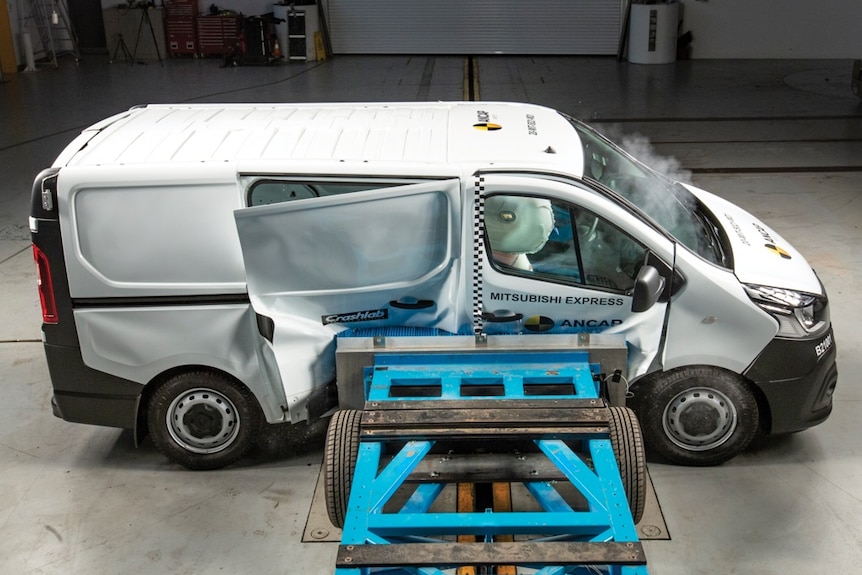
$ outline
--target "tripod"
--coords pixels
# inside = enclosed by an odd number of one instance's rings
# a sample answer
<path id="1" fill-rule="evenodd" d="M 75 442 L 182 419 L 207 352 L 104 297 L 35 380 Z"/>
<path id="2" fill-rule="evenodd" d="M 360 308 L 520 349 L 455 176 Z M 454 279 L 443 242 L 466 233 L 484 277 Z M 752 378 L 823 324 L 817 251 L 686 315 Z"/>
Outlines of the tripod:
<path id="1" fill-rule="evenodd" d="M 135 62 L 124 40 L 122 33 L 117 33 L 117 41 L 114 49 L 113 54 L 109 62 L 113 63 L 117 61 L 117 55 L 121 50 L 123 58 L 123 61 L 128 61 Z"/>
<path id="2" fill-rule="evenodd" d="M 144 6 L 139 9 L 141 9 L 142 14 L 137 33 L 134 50 L 133 49 L 132 59 L 134 62 L 136 56 L 145 22 L 148 26 L 153 43 L 160 65 L 164 66 L 163 60 L 160 52 L 151 20 L 149 14 L 149 6 Z"/>

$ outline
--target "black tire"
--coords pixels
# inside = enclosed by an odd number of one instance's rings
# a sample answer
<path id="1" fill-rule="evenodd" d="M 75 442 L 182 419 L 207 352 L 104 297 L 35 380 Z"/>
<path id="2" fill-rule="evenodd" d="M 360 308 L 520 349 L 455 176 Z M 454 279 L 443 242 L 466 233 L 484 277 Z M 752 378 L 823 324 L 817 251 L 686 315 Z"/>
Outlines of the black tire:
<path id="1" fill-rule="evenodd" d="M 671 463 L 692 466 L 708 466 L 722 464 L 745 450 L 756 436 L 759 424 L 759 413 L 757 401 L 746 380 L 737 374 L 709 366 L 695 366 L 682 368 L 652 376 L 635 386 L 635 406 L 642 425 L 646 447 Z"/>
<path id="2" fill-rule="evenodd" d="M 635 412 L 628 408 L 622 407 L 609 407 L 610 415 L 609 424 L 611 441 L 634 522 L 638 523 L 643 516 L 646 502 L 647 490 L 646 459 L 644 445 L 640 426 Z"/>
<path id="3" fill-rule="evenodd" d="M 335 412 L 328 427 L 325 441 L 324 464 L 324 485 L 327 511 L 332 524 L 339 528 L 343 528 L 346 515 L 350 492 L 358 455 L 360 438 L 361 410 L 344 410 Z"/>
<path id="4" fill-rule="evenodd" d="M 155 389 L 148 403 L 148 420 L 149 432 L 156 447 L 171 460 L 187 468 L 195 470 L 208 470 L 222 468 L 240 459 L 253 444 L 258 435 L 263 418 L 258 404 L 253 394 L 245 387 L 226 376 L 218 373 L 201 371 L 179 374 L 167 380 Z"/>

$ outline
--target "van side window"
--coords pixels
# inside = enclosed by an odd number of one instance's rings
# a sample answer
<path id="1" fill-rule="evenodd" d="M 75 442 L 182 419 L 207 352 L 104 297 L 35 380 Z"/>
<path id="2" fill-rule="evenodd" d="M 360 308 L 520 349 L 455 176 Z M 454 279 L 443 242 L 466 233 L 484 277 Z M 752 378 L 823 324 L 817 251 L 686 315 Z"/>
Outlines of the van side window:
<path id="1" fill-rule="evenodd" d="M 626 292 L 634 288 L 634 280 L 646 256 L 646 249 L 614 225 L 590 212 L 560 201 L 512 195 L 495 195 L 486 199 L 485 206 L 486 239 L 493 264 L 500 272 L 527 276 L 554 282 L 583 285 L 608 290 Z"/>
<path id="2" fill-rule="evenodd" d="M 645 261 L 647 251 L 644 247 L 611 223 L 587 211 L 572 207 L 571 211 L 578 231 L 576 241 L 580 254 L 584 276 L 583 283 L 590 286 L 627 292 L 634 288 L 635 279 L 641 266 Z"/>
<path id="3" fill-rule="evenodd" d="M 290 182 L 272 181 L 259 181 L 254 184 L 250 191 L 249 198 L 249 206 L 256 206 L 289 201 L 318 197 L 317 192 L 309 185 Z"/>
<path id="4" fill-rule="evenodd" d="M 254 182 L 250 187 L 248 193 L 248 206 L 251 207 L 276 203 L 307 199 L 324 196 L 364 191 L 374 189 L 378 189 L 400 185 L 404 183 L 358 182 L 303 182 L 269 179 L 262 179 Z"/>

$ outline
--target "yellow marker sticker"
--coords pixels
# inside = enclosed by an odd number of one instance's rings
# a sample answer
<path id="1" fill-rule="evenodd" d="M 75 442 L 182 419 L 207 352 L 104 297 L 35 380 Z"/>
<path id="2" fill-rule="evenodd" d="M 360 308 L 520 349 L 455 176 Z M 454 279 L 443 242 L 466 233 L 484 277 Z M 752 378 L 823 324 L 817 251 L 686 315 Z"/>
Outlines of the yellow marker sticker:
<path id="1" fill-rule="evenodd" d="M 473 125 L 474 128 L 485 131 L 494 131 L 502 129 L 501 125 L 489 122 L 482 122 Z"/>
<path id="2" fill-rule="evenodd" d="M 532 316 L 534 317 L 527 318 L 524 323 L 524 327 L 528 330 L 534 332 L 542 332 L 550 330 L 555 326 L 555 322 L 550 318 L 543 316 Z"/>
<path id="3" fill-rule="evenodd" d="M 771 251 L 779 255 L 785 259 L 791 259 L 791 255 L 784 249 L 773 244 L 768 243 L 764 246 Z"/>

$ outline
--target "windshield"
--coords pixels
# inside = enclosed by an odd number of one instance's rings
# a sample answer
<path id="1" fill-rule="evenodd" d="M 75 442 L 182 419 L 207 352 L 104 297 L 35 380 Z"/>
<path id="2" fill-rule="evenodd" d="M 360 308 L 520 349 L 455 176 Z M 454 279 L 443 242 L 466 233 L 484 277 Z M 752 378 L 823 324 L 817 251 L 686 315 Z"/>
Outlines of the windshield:
<path id="1" fill-rule="evenodd" d="M 680 184 L 646 167 L 617 146 L 587 126 L 575 119 L 567 117 L 577 132 L 582 142 L 584 153 L 584 178 L 597 181 L 626 199 L 674 237 L 679 242 L 703 258 L 715 264 L 726 266 L 727 262 L 720 241 L 719 230 L 693 194 Z"/>

